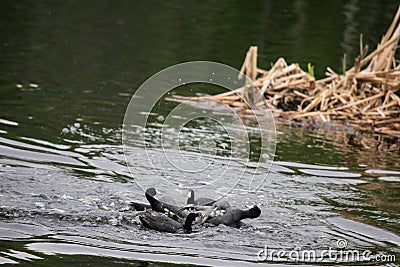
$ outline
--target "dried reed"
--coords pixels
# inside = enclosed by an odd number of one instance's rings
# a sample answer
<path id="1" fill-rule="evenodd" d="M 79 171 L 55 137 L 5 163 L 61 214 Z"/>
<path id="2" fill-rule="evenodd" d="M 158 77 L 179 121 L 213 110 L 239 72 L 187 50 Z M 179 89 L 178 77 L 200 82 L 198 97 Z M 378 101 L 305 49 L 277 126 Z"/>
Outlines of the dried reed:
<path id="1" fill-rule="evenodd" d="M 400 88 L 400 66 L 395 59 L 395 52 L 400 36 L 400 6 L 388 30 L 374 51 L 366 56 L 367 47 L 364 47 L 360 35 L 360 54 L 355 60 L 353 67 L 341 76 L 328 67 L 325 78 L 317 80 L 309 73 L 302 70 L 298 64 L 288 64 L 283 58 L 279 58 L 268 71 L 257 67 L 257 46 L 252 46 L 248 51 L 240 72 L 239 78 L 245 75 L 254 82 L 257 87 L 264 95 L 270 107 L 276 116 L 288 120 L 298 120 L 308 123 L 318 122 L 329 123 L 339 123 L 365 131 L 400 136 L 400 98 L 396 93 Z M 245 86 L 236 90 L 212 96 L 202 97 L 225 102 L 241 111 L 248 108 L 243 98 L 249 87 Z"/>

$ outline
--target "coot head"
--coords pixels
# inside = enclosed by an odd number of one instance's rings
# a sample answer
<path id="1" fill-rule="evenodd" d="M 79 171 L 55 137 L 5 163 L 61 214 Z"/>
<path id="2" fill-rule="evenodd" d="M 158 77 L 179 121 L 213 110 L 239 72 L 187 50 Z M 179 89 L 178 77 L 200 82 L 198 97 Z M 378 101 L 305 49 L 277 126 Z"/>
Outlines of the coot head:
<path id="1" fill-rule="evenodd" d="M 248 215 L 247 218 L 256 218 L 260 216 L 261 212 L 260 208 L 255 205 L 254 205 L 250 207 L 249 208 L 247 215 Z"/>
<path id="2" fill-rule="evenodd" d="M 157 195 L 158 192 L 157 191 L 154 187 L 150 187 L 152 188 L 149 188 L 146 190 L 146 194 L 150 194 L 148 195 L 155 197 L 153 196 Z"/>

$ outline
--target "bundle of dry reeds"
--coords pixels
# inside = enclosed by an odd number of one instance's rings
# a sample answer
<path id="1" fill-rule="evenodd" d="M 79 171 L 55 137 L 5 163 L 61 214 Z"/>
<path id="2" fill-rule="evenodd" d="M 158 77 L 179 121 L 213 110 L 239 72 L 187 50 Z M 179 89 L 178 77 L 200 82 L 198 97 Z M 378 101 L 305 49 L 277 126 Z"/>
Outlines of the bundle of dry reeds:
<path id="1" fill-rule="evenodd" d="M 400 98 L 396 93 L 400 88 L 400 66 L 395 59 L 395 52 L 400 36 L 400 6 L 391 25 L 374 52 L 366 56 L 367 47 L 364 47 L 360 35 L 360 54 L 355 60 L 353 67 L 340 76 L 328 67 L 325 78 L 317 80 L 309 73 L 302 70 L 298 64 L 287 64 L 283 58 L 278 59 L 269 71 L 257 67 L 257 46 L 251 46 L 241 69 L 241 76 L 245 74 L 258 88 L 264 94 L 270 107 L 278 117 L 290 120 L 299 120 L 311 123 L 318 121 L 324 123 L 343 123 L 363 131 L 374 132 L 400 136 Z M 241 96 L 245 95 L 248 85 L 237 90 L 213 96 L 206 97 L 226 103 L 237 109 L 246 110 L 247 106 Z"/>

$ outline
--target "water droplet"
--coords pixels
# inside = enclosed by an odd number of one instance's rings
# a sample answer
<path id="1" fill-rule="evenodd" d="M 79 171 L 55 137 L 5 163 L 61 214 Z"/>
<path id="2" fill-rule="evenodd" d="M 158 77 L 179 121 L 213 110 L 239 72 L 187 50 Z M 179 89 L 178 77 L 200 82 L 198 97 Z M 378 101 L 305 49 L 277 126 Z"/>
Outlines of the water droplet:
<path id="1" fill-rule="evenodd" d="M 77 130 L 78 129 L 73 126 L 70 126 L 69 132 L 70 130 L 71 134 L 76 134 Z"/>
<path id="2" fill-rule="evenodd" d="M 221 143 L 221 147 L 225 149 L 229 146 L 228 145 L 227 143 Z"/>
<path id="3" fill-rule="evenodd" d="M 262 158 L 266 159 L 270 159 L 270 156 L 267 154 L 262 154 Z"/>

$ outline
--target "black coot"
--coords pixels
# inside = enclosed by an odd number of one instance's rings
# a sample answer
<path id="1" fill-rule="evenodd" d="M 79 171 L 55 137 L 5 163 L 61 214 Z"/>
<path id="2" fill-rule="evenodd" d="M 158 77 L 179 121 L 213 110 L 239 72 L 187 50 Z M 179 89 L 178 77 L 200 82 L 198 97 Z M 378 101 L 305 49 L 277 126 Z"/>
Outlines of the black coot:
<path id="1" fill-rule="evenodd" d="M 243 210 L 235 208 L 235 209 L 230 208 L 228 209 L 214 209 L 203 219 L 203 223 L 206 222 L 216 225 L 223 224 L 229 226 L 240 228 L 241 220 L 248 218 L 256 218 L 260 216 L 261 212 L 260 208 L 254 205 L 247 210 Z"/>
<path id="2" fill-rule="evenodd" d="M 139 218 L 143 226 L 152 229 L 163 232 L 175 233 L 180 230 L 182 230 L 187 233 L 190 233 L 192 230 L 192 224 L 198 215 L 198 214 L 194 213 L 190 213 L 186 218 L 178 221 L 171 218 L 164 214 L 157 212 L 151 211 L 147 211 L 139 215 Z"/>
<path id="3" fill-rule="evenodd" d="M 150 203 L 152 210 L 163 213 L 165 213 L 170 217 L 177 219 L 186 217 L 189 214 L 185 211 L 182 211 L 178 206 L 163 202 L 155 198 L 151 191 L 149 193 L 150 188 L 146 190 L 145 196 L 149 203 Z"/>

